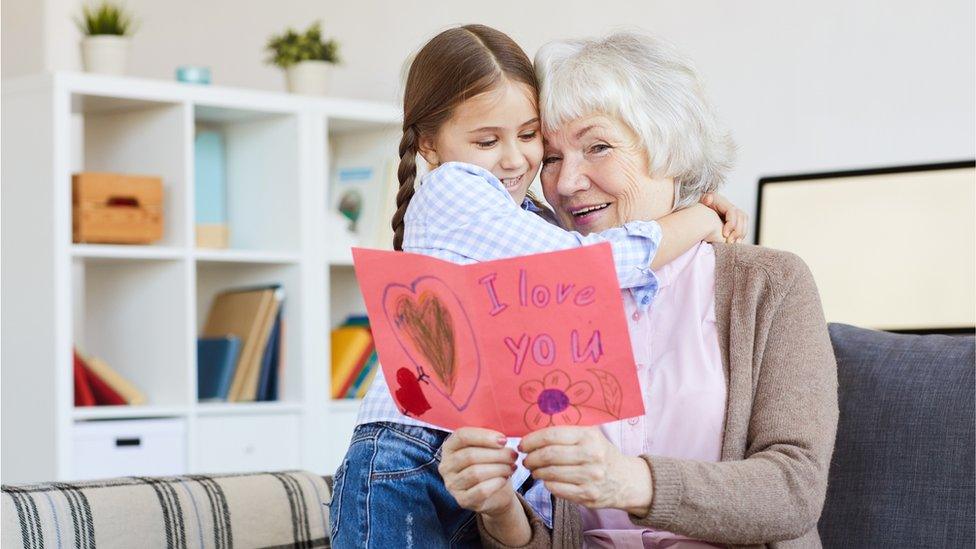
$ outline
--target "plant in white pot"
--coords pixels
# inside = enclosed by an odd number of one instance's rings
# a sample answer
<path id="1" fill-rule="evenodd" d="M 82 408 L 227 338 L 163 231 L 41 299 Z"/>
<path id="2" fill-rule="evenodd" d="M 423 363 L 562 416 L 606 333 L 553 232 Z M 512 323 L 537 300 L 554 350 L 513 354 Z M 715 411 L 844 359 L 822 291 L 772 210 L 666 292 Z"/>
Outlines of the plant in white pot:
<path id="1" fill-rule="evenodd" d="M 100 3 L 83 6 L 81 17 L 75 21 L 84 36 L 81 44 L 83 65 L 86 71 L 90 72 L 120 75 L 125 73 L 128 58 L 129 38 L 134 29 L 132 19 L 122 6 L 106 0 Z"/>
<path id="2" fill-rule="evenodd" d="M 267 62 L 275 65 L 285 70 L 288 90 L 293 93 L 319 95 L 324 95 L 327 91 L 329 66 L 339 62 L 338 51 L 338 44 L 334 39 L 322 40 L 320 22 L 315 22 L 302 34 L 290 28 L 280 35 L 275 35 L 270 38 L 267 45 L 269 55 Z"/>

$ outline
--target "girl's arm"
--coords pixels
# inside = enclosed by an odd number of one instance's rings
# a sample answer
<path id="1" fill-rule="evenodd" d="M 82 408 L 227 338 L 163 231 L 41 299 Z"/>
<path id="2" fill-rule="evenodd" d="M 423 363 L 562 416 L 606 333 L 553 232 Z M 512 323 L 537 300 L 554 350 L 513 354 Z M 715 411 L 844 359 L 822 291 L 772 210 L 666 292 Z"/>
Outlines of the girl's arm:
<path id="1" fill-rule="evenodd" d="M 701 204 L 696 204 L 667 215 L 658 220 L 663 234 L 663 238 L 651 263 L 651 268 L 656 270 L 672 261 L 689 250 L 693 246 L 702 241 L 715 242 L 726 242 L 722 234 L 723 227 L 722 222 L 715 210 Z"/>

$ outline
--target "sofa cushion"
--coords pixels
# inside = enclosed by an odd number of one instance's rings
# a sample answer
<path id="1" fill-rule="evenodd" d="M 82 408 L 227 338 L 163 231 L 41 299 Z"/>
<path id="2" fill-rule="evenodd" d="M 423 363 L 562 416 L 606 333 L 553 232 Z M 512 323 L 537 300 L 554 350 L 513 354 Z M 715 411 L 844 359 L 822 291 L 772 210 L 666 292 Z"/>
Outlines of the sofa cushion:
<path id="1" fill-rule="evenodd" d="M 325 479 L 307 471 L 147 478 L 120 478 L 88 482 L 6 486 L 2 487 L 2 547 L 202 547 L 219 549 L 234 547 L 328 547 L 328 504 L 331 493 Z"/>
<path id="2" fill-rule="evenodd" d="M 974 547 L 974 501 L 974 431 L 974 366 L 976 342 L 972 336 L 900 335 L 831 323 L 829 330 L 838 364 L 840 418 L 825 507 L 818 527 L 824 547 Z"/>

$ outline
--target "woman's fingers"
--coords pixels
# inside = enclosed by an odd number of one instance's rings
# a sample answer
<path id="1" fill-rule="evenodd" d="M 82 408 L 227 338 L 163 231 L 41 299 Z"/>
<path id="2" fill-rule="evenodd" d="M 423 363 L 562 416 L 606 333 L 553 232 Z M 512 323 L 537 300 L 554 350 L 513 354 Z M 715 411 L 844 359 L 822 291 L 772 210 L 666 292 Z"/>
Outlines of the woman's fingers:
<path id="1" fill-rule="evenodd" d="M 542 447 L 553 445 L 573 445 L 582 442 L 589 434 L 588 428 L 569 426 L 562 427 L 551 427 L 535 431 L 523 437 L 519 445 L 519 450 L 525 453 L 530 453 Z"/>
<path id="2" fill-rule="evenodd" d="M 593 457 L 587 451 L 587 447 L 579 445 L 551 445 L 534 450 L 526 455 L 522 463 L 527 468 L 534 472 L 538 468 L 556 465 L 580 465 L 588 463 Z"/>
<path id="3" fill-rule="evenodd" d="M 479 512 L 483 511 L 490 498 L 498 491 L 504 489 L 509 482 L 507 478 L 493 477 L 477 484 L 467 489 L 450 491 L 461 507 Z"/>
<path id="4" fill-rule="evenodd" d="M 588 465 L 571 465 L 567 466 L 548 466 L 532 470 L 532 477 L 537 480 L 557 482 L 567 484 L 582 485 L 594 482 L 602 482 L 603 478 L 598 478 L 601 471 L 599 467 Z"/>
<path id="5" fill-rule="evenodd" d="M 495 478 L 508 479 L 515 470 L 514 464 L 503 464 L 491 463 L 489 464 L 478 464 L 467 467 L 445 478 L 445 484 L 452 490 L 467 490 L 481 483 Z"/>
<path id="6" fill-rule="evenodd" d="M 507 439 L 503 434 L 493 430 L 473 427 L 464 427 L 453 432 L 443 444 L 443 451 L 451 451 L 465 447 L 474 446 L 488 448 L 501 448 L 505 446 Z"/>

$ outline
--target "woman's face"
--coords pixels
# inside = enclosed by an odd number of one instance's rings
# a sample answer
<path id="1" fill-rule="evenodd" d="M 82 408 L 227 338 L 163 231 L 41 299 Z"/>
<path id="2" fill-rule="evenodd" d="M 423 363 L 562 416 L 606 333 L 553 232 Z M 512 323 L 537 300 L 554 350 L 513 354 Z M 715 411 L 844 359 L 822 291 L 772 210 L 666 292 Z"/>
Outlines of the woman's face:
<path id="1" fill-rule="evenodd" d="M 637 137 L 624 123 L 600 113 L 576 119 L 545 135 L 545 143 L 541 179 L 544 195 L 564 227 L 586 234 L 620 226 L 629 221 L 658 219 L 671 211 L 674 199 L 673 180 L 652 178 L 649 173 L 647 156 Z"/>

